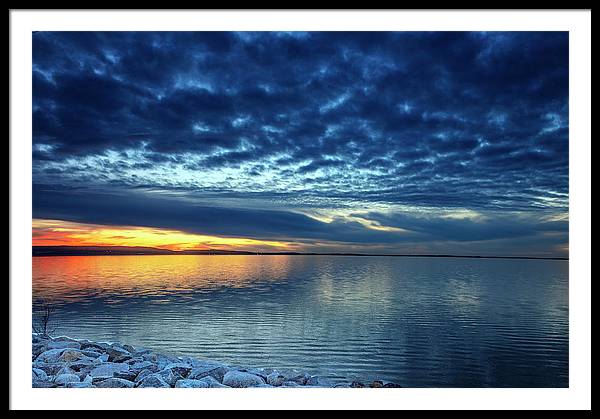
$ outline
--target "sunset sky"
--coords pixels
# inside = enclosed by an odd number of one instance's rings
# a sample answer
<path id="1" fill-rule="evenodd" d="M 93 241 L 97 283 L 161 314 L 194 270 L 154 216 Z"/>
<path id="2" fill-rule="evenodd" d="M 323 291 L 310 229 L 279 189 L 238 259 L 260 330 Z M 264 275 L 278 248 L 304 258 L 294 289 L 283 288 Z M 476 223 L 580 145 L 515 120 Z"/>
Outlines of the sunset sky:
<path id="1" fill-rule="evenodd" d="M 263 32 L 257 33 L 203 32 L 35 32 L 33 37 L 33 245 L 109 245 L 148 246 L 172 249 L 219 249 L 386 253 L 441 253 L 489 255 L 568 256 L 568 32 L 418 32 Z"/>

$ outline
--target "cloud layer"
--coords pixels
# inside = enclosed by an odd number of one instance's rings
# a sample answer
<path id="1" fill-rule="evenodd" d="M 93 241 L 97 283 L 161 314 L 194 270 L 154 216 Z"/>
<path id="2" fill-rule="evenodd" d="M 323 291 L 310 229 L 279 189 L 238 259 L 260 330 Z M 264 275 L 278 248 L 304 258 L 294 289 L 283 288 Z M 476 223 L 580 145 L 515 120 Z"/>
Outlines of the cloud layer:
<path id="1" fill-rule="evenodd" d="M 566 244 L 565 220 L 568 209 L 568 34 L 549 32 L 435 33 L 391 32 L 231 33 L 39 32 L 33 34 L 33 153 L 34 215 L 78 221 L 116 224 L 130 221 L 203 233 L 310 241 L 389 245 L 408 241 L 452 243 L 537 237 L 536 252 L 555 253 L 556 235 Z M 148 209 L 142 218 L 138 210 Z"/>

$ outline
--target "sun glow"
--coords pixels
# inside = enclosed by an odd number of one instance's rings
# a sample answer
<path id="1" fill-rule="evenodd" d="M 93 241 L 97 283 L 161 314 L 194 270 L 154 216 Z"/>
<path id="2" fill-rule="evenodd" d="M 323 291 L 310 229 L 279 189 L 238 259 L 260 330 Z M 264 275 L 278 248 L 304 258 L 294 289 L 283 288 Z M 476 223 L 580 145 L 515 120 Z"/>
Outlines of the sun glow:
<path id="1" fill-rule="evenodd" d="M 152 247 L 177 251 L 188 250 L 207 250 L 211 249 L 230 250 L 260 251 L 266 249 L 273 251 L 289 251 L 294 244 L 286 242 L 258 240 L 249 238 L 223 237 L 204 235 L 192 234 L 176 230 L 130 226 L 112 226 L 77 223 L 59 220 L 53 220 L 33 219 L 32 224 L 32 246 L 133 246 Z"/>

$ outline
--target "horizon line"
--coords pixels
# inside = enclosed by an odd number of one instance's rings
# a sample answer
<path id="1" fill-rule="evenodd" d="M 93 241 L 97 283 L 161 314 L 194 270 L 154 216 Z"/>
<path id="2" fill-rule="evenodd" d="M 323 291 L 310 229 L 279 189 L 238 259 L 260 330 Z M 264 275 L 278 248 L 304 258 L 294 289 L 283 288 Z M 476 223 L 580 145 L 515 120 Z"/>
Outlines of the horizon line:
<path id="1" fill-rule="evenodd" d="M 135 246 L 78 246 L 60 245 L 58 246 L 32 246 L 32 257 L 71 256 L 145 256 L 162 255 L 220 255 L 224 256 L 247 255 L 254 256 L 267 255 L 288 255 L 292 256 L 296 255 L 300 256 L 304 255 L 317 256 L 360 256 L 415 257 L 464 258 L 495 259 L 518 259 L 541 260 L 569 260 L 569 257 L 551 256 L 517 256 L 495 255 L 471 255 L 449 254 L 435 254 L 377 253 L 332 252 L 292 252 L 288 251 L 270 252 L 264 252 L 210 249 L 206 250 L 174 250 L 151 247 Z M 102 254 L 94 253 L 94 249 L 100 251 L 117 247 L 117 252 L 121 249 L 146 249 L 146 252 L 142 251 L 139 253 L 104 253 Z M 35 254 L 36 249 L 41 250 L 41 248 L 48 248 L 70 250 L 76 251 L 79 253 L 47 254 Z"/>

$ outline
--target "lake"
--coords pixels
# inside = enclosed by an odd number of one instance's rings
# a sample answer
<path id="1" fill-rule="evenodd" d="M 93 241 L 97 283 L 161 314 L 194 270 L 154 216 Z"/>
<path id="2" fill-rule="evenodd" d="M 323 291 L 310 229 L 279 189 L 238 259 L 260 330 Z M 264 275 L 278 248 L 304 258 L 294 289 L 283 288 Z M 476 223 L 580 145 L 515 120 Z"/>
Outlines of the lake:
<path id="1" fill-rule="evenodd" d="M 336 381 L 385 379 L 409 387 L 568 387 L 568 261 L 449 258 L 255 255 L 247 256 L 85 256 L 33 258 L 33 299 L 44 298 L 56 304 L 56 334 L 95 340 L 114 341 L 152 348 L 162 353 L 206 358 L 243 366 L 298 369 Z"/>

